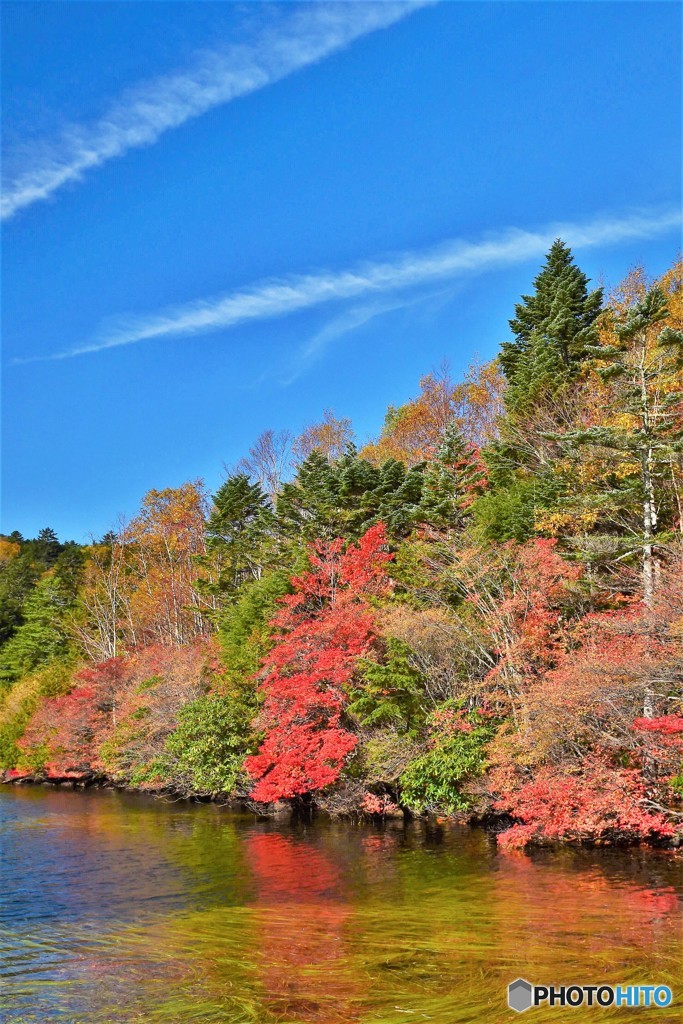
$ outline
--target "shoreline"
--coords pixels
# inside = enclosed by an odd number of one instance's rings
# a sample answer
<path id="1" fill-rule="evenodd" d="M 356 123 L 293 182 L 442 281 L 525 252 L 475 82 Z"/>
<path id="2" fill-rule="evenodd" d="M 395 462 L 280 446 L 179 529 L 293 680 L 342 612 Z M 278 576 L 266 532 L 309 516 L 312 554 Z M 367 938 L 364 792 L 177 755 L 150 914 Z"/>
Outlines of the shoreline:
<path id="1" fill-rule="evenodd" d="M 167 804 L 210 805 L 232 813 L 247 814 L 258 820 L 310 824 L 315 820 L 375 825 L 393 822 L 404 825 L 415 823 L 440 827 L 451 826 L 483 831 L 492 841 L 515 822 L 507 815 L 494 812 L 466 815 L 456 815 L 432 811 L 419 814 L 398 810 L 383 814 L 372 814 L 365 811 L 334 813 L 314 803 L 279 802 L 279 805 L 257 805 L 247 798 L 224 798 L 199 794 L 181 794 L 168 789 L 147 789 L 120 784 L 103 777 L 74 778 L 62 777 L 53 779 L 39 778 L 29 775 L 11 778 L 5 773 L 0 779 L 0 786 L 38 788 L 75 792 L 95 791 L 119 793 Z M 649 850 L 683 856 L 683 838 L 677 836 L 665 842 L 634 841 L 629 839 L 565 840 L 529 844 L 524 851 L 518 850 L 516 854 L 543 851 L 559 852 L 569 850 Z"/>

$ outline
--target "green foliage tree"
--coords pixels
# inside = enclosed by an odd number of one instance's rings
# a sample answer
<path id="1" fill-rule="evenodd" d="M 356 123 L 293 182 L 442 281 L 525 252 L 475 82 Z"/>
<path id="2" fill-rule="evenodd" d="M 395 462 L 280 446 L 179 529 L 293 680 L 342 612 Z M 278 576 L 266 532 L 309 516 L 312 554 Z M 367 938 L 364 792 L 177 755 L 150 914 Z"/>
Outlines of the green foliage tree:
<path id="1" fill-rule="evenodd" d="M 276 610 L 279 599 L 291 590 L 288 573 L 283 570 L 273 570 L 264 574 L 262 578 L 245 586 L 235 601 L 223 609 L 219 623 L 219 638 L 223 662 L 226 668 L 226 677 L 233 686 L 250 686 L 255 698 L 255 690 L 250 678 L 257 670 L 264 655 L 270 647 L 271 640 L 268 624 Z"/>
<path id="2" fill-rule="evenodd" d="M 343 533 L 343 517 L 338 501 L 338 475 L 333 466 L 319 449 L 314 449 L 299 466 L 294 480 L 284 484 L 277 499 L 276 508 L 279 531 L 284 538 L 290 540 L 311 540 L 317 537 L 330 539 Z"/>
<path id="3" fill-rule="evenodd" d="M 73 607 L 75 598 L 74 591 L 57 572 L 53 571 L 40 580 L 27 599 L 23 611 L 23 623 L 0 651 L 0 679 L 5 685 L 47 663 L 57 660 L 68 660 L 73 657 L 74 651 L 68 627 L 68 616 Z"/>
<path id="4" fill-rule="evenodd" d="M 482 721 L 475 713 L 462 718 L 463 729 L 441 731 L 437 730 L 430 749 L 410 763 L 401 776 L 399 782 L 402 803 L 413 811 L 438 810 L 449 812 L 467 810 L 471 805 L 471 799 L 463 790 L 464 784 L 482 774 L 486 764 L 485 747 L 491 736 L 491 727 Z M 438 721 L 439 711 L 432 716 L 433 723 Z"/>
<path id="5" fill-rule="evenodd" d="M 385 657 L 381 662 L 365 659 L 359 661 L 358 672 L 361 682 L 352 692 L 348 712 L 359 719 L 361 725 L 368 727 L 391 727 L 399 732 L 415 733 L 426 717 L 423 709 L 424 695 L 424 679 L 421 673 L 412 666 L 410 659 L 410 649 L 406 643 L 396 638 L 388 638 Z"/>
<path id="6" fill-rule="evenodd" d="M 510 411 L 520 411 L 530 408 L 539 395 L 558 390 L 576 371 L 587 355 L 587 348 L 596 338 L 596 323 L 602 304 L 602 288 L 588 292 L 589 279 L 576 265 L 569 247 L 558 238 L 551 246 L 542 269 L 534 281 L 534 293 L 522 296 L 510 325 L 515 340 L 502 344 L 499 360 L 508 382 L 505 398 L 506 408 Z"/>
<path id="7" fill-rule="evenodd" d="M 177 791 L 185 794 L 226 795 L 246 794 L 246 785 L 242 767 L 245 756 L 255 750 L 255 743 L 250 741 L 253 710 L 249 702 L 241 701 L 233 695 L 209 694 L 191 702 L 180 710 L 177 728 L 167 740 L 161 773 Z"/>
<path id="8" fill-rule="evenodd" d="M 234 594 L 246 581 L 260 578 L 267 557 L 269 538 L 272 534 L 273 516 L 268 500 L 259 483 L 251 483 L 247 475 L 242 472 L 229 477 L 216 493 L 207 524 L 207 555 L 205 561 L 211 561 L 216 569 L 216 579 L 205 588 L 214 594 L 227 595 Z"/>
<path id="9" fill-rule="evenodd" d="M 316 538 L 332 540 L 337 537 L 356 539 L 375 523 L 382 520 L 393 537 L 405 536 L 417 520 L 422 491 L 424 464 L 410 469 L 402 462 L 389 457 L 378 468 L 359 456 L 354 446 L 349 445 L 344 455 L 333 464 L 315 449 L 301 465 L 294 480 L 284 485 L 277 503 L 278 525 L 283 538 L 299 543 L 302 537 L 308 541 Z"/>
<path id="10" fill-rule="evenodd" d="M 587 448 L 606 458 L 615 469 L 606 489 L 597 487 L 581 497 L 604 515 L 607 509 L 623 529 L 631 523 L 623 544 L 625 551 L 635 540 L 641 553 L 644 601 L 649 607 L 653 606 L 656 583 L 656 542 L 666 540 L 666 532 L 660 531 L 660 520 L 667 503 L 666 489 L 670 480 L 680 477 L 683 448 L 682 388 L 680 374 L 683 364 L 683 332 L 667 327 L 658 331 L 658 325 L 668 317 L 668 297 L 656 286 L 613 323 L 613 343 L 590 347 L 590 352 L 596 362 L 597 375 L 610 386 L 612 399 L 611 420 L 585 429 L 569 431 L 560 437 L 564 450 L 578 460 Z"/>
<path id="11" fill-rule="evenodd" d="M 589 279 L 576 265 L 569 247 L 558 238 L 551 247 L 541 270 L 535 279 L 533 294 L 522 296 L 509 323 L 515 339 L 502 345 L 499 361 L 507 381 L 504 397 L 505 412 L 500 423 L 500 437 L 483 452 L 488 471 L 490 489 L 477 504 L 477 518 L 489 539 L 525 541 L 535 534 L 538 517 L 557 502 L 562 487 L 555 474 L 555 459 L 546 435 L 572 414 L 572 389 L 596 339 L 602 302 L 602 289 L 588 290 Z"/>
<path id="12" fill-rule="evenodd" d="M 17 557 L 9 558 L 0 565 L 0 644 L 6 643 L 21 624 L 24 604 L 36 581 L 37 576 L 36 571 L 27 558 L 18 555 Z"/>
<path id="13" fill-rule="evenodd" d="M 561 481 L 549 474 L 533 474 L 511 473 L 499 476 L 493 473 L 497 485 L 479 497 L 473 507 L 474 518 L 487 540 L 502 543 L 513 540 L 523 543 L 536 535 L 537 518 L 539 513 L 554 506 L 561 494 Z"/>
<path id="14" fill-rule="evenodd" d="M 447 529 L 462 528 L 469 516 L 474 499 L 485 489 L 486 477 L 484 468 L 466 442 L 457 424 L 453 423 L 447 429 L 444 439 L 433 461 L 427 464 L 424 471 L 418 515 L 419 519 L 435 527 Z"/>

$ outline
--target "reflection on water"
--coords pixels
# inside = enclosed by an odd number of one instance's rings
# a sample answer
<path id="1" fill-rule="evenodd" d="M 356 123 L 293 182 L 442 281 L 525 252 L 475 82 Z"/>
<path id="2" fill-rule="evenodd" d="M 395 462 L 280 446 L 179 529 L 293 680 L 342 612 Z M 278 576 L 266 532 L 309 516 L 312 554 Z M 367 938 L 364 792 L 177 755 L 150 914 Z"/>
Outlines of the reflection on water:
<path id="1" fill-rule="evenodd" d="M 674 988 L 674 1005 L 655 1014 L 659 1022 L 680 1020 L 683 989 L 683 863 L 679 856 L 663 852 L 542 852 L 531 857 L 500 855 L 484 832 L 393 823 L 385 828 L 324 823 L 306 827 L 260 822 L 210 806 L 171 804 L 109 792 L 75 793 L 43 789 L 7 787 L 0 791 L 0 814 L 3 830 L 2 974 L 6 1021 L 18 1024 L 113 1024 L 117 1022 L 243 1024 L 393 1024 L 429 1020 L 438 1024 L 511 1020 L 506 1004 L 506 984 L 520 974 L 537 983 L 662 983 Z M 533 1010 L 533 1021 L 574 1019 L 579 1011 Z M 623 1009 L 583 1011 L 614 1019 L 635 1012 Z"/>

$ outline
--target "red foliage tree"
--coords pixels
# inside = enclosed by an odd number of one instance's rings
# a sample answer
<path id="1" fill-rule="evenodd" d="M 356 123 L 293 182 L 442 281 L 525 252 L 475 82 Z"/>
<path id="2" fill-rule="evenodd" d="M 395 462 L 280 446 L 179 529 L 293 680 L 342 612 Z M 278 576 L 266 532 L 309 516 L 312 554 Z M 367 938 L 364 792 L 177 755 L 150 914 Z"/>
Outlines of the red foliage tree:
<path id="1" fill-rule="evenodd" d="M 581 763 L 542 767 L 529 782 L 512 794 L 497 802 L 496 807 L 518 818 L 517 823 L 499 836 L 499 843 L 505 849 L 524 846 L 530 842 L 595 840 L 604 842 L 672 837 L 676 830 L 663 814 L 649 811 L 645 783 L 640 771 L 616 767 L 604 755 L 590 754 Z"/>
<path id="2" fill-rule="evenodd" d="M 113 658 L 75 675 L 77 684 L 68 694 L 47 699 L 42 702 L 33 716 L 19 744 L 28 761 L 42 761 L 42 769 L 47 778 L 80 778 L 92 773 L 99 737 L 108 725 L 117 692 L 124 683 L 126 676 L 126 661 L 122 658 Z"/>
<path id="3" fill-rule="evenodd" d="M 368 655 L 374 640 L 374 620 L 366 598 L 387 591 L 389 583 L 385 565 L 393 556 L 386 551 L 386 533 L 382 523 L 370 528 L 358 542 L 344 550 L 342 540 L 311 545 L 309 572 L 293 579 L 294 593 L 283 598 L 281 609 L 270 624 L 281 633 L 263 665 L 267 673 L 260 687 L 265 697 L 260 723 L 267 734 L 257 754 L 246 759 L 246 769 L 256 781 L 252 796 L 262 803 L 295 796 L 323 788 L 336 781 L 348 756 L 356 746 L 356 738 L 344 725 L 341 718 L 348 699 L 347 690 L 358 658 Z"/>
<path id="4" fill-rule="evenodd" d="M 634 735 L 640 743 L 641 759 L 649 778 L 659 778 L 664 800 L 672 796 L 671 790 L 677 792 L 679 801 L 683 791 L 683 716 L 673 714 L 652 718 L 636 718 L 633 723 Z M 679 812 L 677 817 L 683 817 Z"/>
<path id="5" fill-rule="evenodd" d="M 200 643 L 181 648 L 153 645 L 125 657 L 114 658 L 80 671 L 74 677 L 74 687 L 65 695 L 45 699 L 39 704 L 19 744 L 27 764 L 50 779 L 112 774 L 124 781 L 135 767 L 150 761 L 163 750 L 165 739 L 175 727 L 179 708 L 205 690 L 203 675 L 213 664 L 214 648 L 208 643 Z M 109 757 L 102 757 L 105 743 L 109 746 Z"/>

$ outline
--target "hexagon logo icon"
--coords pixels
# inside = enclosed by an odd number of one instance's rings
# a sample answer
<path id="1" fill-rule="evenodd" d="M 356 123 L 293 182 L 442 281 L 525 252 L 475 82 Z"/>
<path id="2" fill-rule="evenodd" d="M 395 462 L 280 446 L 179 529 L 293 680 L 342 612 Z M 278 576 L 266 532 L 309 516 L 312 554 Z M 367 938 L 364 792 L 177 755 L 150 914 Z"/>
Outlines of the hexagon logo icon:
<path id="1" fill-rule="evenodd" d="M 524 979 L 519 978 L 508 985 L 508 1006 L 513 1010 L 517 1012 L 523 1012 L 531 1007 L 533 1003 L 533 986 Z"/>

